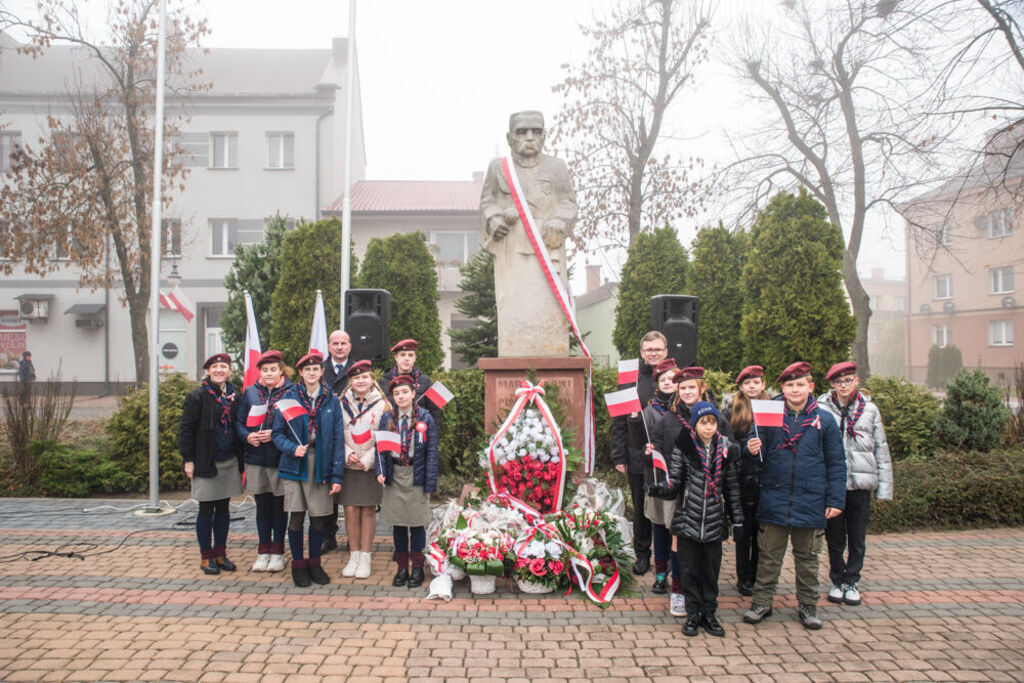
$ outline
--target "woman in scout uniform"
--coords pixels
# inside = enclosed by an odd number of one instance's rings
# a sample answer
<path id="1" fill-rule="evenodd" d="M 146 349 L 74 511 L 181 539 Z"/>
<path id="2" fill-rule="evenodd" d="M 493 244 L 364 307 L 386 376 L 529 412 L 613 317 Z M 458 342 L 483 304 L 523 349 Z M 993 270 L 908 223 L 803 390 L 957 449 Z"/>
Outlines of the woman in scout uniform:
<path id="1" fill-rule="evenodd" d="M 399 436 L 400 450 L 383 454 L 377 461 L 378 482 L 385 485 L 381 507 L 381 523 L 392 525 L 398 569 L 393 580 L 393 586 L 419 587 L 423 582 L 424 550 L 426 537 L 425 527 L 430 521 L 429 494 L 436 491 L 438 475 L 438 432 L 435 422 L 427 410 L 416 405 L 415 379 L 408 375 L 400 375 L 389 381 L 388 390 L 395 408 L 382 416 L 379 430 L 396 432 Z M 410 556 L 412 561 L 411 574 L 409 570 Z"/>
<path id="2" fill-rule="evenodd" d="M 261 377 L 240 395 L 235 420 L 235 430 L 243 446 L 246 475 L 244 483 L 246 493 L 253 496 L 256 504 L 256 523 L 259 541 L 258 552 L 252 572 L 277 572 L 285 570 L 284 537 L 288 519 L 284 511 L 283 485 L 277 475 L 280 452 L 272 442 L 272 430 L 275 404 L 293 385 L 284 377 L 282 357 L 280 351 L 268 350 L 261 355 L 256 363 Z"/>
<path id="3" fill-rule="evenodd" d="M 183 458 L 183 469 L 192 482 L 191 496 L 200 503 L 196 519 L 196 533 L 201 552 L 201 567 L 204 574 L 214 575 L 222 571 L 235 571 L 236 567 L 226 556 L 226 545 L 230 521 L 230 497 L 242 493 L 241 475 L 243 464 L 242 453 L 234 428 L 235 388 L 228 380 L 231 374 L 230 357 L 224 352 L 209 357 L 203 366 L 207 373 L 200 386 L 185 396 L 179 431 L 179 449 Z"/>
<path id="4" fill-rule="evenodd" d="M 333 512 L 333 496 L 341 491 L 344 471 L 344 426 L 339 402 L 322 381 L 323 359 L 319 353 L 313 352 L 303 357 L 296 365 L 302 377 L 278 402 L 274 418 L 273 441 L 281 452 L 278 474 L 284 481 L 284 509 L 289 514 L 288 537 L 292 558 L 292 574 L 294 585 L 301 587 L 309 586 L 311 581 L 323 585 L 331 581 L 321 565 L 321 555 L 324 519 Z M 304 539 L 303 530 L 305 513 L 309 512 L 309 560 L 303 558 Z"/>
<path id="5" fill-rule="evenodd" d="M 339 503 L 344 506 L 346 528 L 350 550 L 350 561 L 341 574 L 346 577 L 367 578 L 371 575 L 371 548 L 375 532 L 376 507 L 381 503 L 383 488 L 377 480 L 376 445 L 373 434 L 382 416 L 392 408 L 374 378 L 371 361 L 362 360 L 353 364 L 346 373 L 348 385 L 341 399 L 341 405 L 345 422 L 345 485 L 339 497 Z"/>

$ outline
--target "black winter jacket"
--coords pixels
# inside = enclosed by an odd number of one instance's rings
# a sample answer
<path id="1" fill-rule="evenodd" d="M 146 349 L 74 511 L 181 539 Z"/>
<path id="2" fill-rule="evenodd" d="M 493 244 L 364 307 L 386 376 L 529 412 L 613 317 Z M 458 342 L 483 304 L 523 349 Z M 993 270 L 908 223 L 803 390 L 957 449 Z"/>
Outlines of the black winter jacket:
<path id="1" fill-rule="evenodd" d="M 706 483 L 700 457 L 688 430 L 680 433 L 671 455 L 669 466 L 670 491 L 676 495 L 676 505 L 671 527 L 673 534 L 701 543 L 721 542 L 728 538 L 731 524 L 743 524 L 743 516 L 739 493 L 738 470 L 739 449 L 737 444 L 719 433 L 710 448 L 717 449 L 717 439 L 724 439 L 726 444 L 726 460 L 718 476 L 717 487 L 719 494 L 717 498 L 706 495 Z"/>
<path id="2" fill-rule="evenodd" d="M 179 430 L 179 449 L 184 462 L 195 462 L 194 476 L 203 477 L 216 477 L 217 469 L 215 460 L 222 409 L 216 399 L 208 393 L 202 385 L 187 394 L 184 400 Z M 232 454 L 237 457 L 240 472 L 243 468 L 242 450 L 232 423 Z M 236 394 L 230 418 L 234 422 L 238 403 Z M 227 382 L 224 390 L 230 395 L 235 393 L 235 387 Z"/>

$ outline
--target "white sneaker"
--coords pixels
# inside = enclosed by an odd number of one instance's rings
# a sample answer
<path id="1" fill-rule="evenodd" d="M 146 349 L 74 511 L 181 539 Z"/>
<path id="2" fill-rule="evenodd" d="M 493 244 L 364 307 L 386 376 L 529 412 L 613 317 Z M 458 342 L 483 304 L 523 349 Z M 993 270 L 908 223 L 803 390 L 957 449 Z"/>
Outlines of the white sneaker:
<path id="1" fill-rule="evenodd" d="M 670 597 L 670 606 L 669 613 L 674 617 L 682 617 L 686 616 L 685 605 L 685 598 L 683 594 L 679 593 L 672 593 Z"/>
<path id="2" fill-rule="evenodd" d="M 271 555 L 262 553 L 257 555 L 256 559 L 252 568 L 252 572 L 267 572 Z"/>
<path id="3" fill-rule="evenodd" d="M 271 572 L 282 572 L 285 568 L 285 558 L 283 554 L 269 554 L 269 560 L 266 571 Z"/>
<path id="4" fill-rule="evenodd" d="M 365 579 L 370 577 L 372 572 L 371 566 L 372 560 L 372 553 L 368 552 L 359 552 L 360 560 L 355 572 L 355 577 L 359 579 Z"/>
<path id="5" fill-rule="evenodd" d="M 861 604 L 861 597 L 857 584 L 851 584 L 847 586 L 843 596 L 843 601 L 846 605 L 855 606 Z"/>
<path id="6" fill-rule="evenodd" d="M 833 585 L 827 596 L 828 601 L 837 604 L 842 604 L 844 600 L 844 595 L 848 588 L 844 583 L 843 585 Z"/>
<path id="7" fill-rule="evenodd" d="M 357 551 L 350 551 L 350 558 L 348 564 L 342 569 L 342 577 L 352 577 L 355 575 L 359 562 L 359 557 L 360 553 Z"/>

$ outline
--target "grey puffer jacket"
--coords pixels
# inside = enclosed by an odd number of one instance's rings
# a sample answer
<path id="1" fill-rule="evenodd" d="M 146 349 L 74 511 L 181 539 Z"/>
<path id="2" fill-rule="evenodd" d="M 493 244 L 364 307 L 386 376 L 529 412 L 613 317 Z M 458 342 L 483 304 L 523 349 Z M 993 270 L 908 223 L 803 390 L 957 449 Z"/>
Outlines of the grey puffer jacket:
<path id="1" fill-rule="evenodd" d="M 889 448 L 879 409 L 869 397 L 861 395 L 865 402 L 864 409 L 854 426 L 854 436 L 847 434 L 844 411 L 834 391 L 819 396 L 818 406 L 833 416 L 840 428 L 846 456 L 847 470 L 847 490 L 875 490 L 877 500 L 891 500 L 893 496 L 893 473 Z"/>
<path id="2" fill-rule="evenodd" d="M 676 503 L 671 529 L 673 533 L 699 543 L 719 542 L 728 539 L 730 531 L 730 518 L 733 525 L 743 524 L 738 474 L 739 446 L 720 433 L 716 438 L 724 440 L 727 455 L 716 481 L 718 492 L 717 498 L 708 495 L 701 459 L 687 429 L 679 434 L 672 452 L 669 465 L 670 493 L 675 495 Z M 717 441 L 711 444 L 712 449 L 717 448 Z"/>

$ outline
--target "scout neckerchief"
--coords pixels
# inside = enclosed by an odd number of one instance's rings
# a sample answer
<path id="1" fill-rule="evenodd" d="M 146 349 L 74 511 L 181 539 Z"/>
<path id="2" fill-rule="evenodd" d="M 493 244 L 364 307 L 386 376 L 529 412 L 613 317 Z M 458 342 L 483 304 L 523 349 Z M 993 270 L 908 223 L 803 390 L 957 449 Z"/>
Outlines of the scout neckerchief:
<path id="1" fill-rule="evenodd" d="M 401 444 L 400 461 L 402 465 L 407 465 L 411 464 L 412 458 L 412 440 L 415 429 L 409 423 L 410 417 L 402 413 L 400 420 L 400 438 Z"/>
<path id="2" fill-rule="evenodd" d="M 844 407 L 840 401 L 836 391 L 831 391 L 832 398 L 837 406 L 841 406 L 841 414 L 840 429 L 843 430 L 844 426 L 848 436 L 855 437 L 855 425 L 865 409 L 866 402 L 858 390 L 854 393 Z M 855 409 L 850 413 L 851 406 Z"/>
<path id="3" fill-rule="evenodd" d="M 379 396 L 373 401 L 367 404 L 366 399 L 359 399 L 353 391 L 351 395 L 355 398 L 357 405 L 354 413 L 348 393 L 342 398 L 342 407 L 350 418 L 349 425 L 355 425 L 360 418 L 367 413 L 382 400 Z"/>
<path id="4" fill-rule="evenodd" d="M 273 410 L 277 402 L 284 394 L 286 390 L 285 381 L 283 376 L 275 387 L 267 387 L 260 382 L 254 384 L 261 404 L 265 404 L 267 408 L 261 427 L 267 427 L 269 421 L 272 425 L 273 414 Z"/>
<path id="5" fill-rule="evenodd" d="M 671 394 L 667 395 L 664 395 L 657 391 L 653 397 L 649 400 L 648 405 L 654 408 L 659 416 L 664 415 L 669 406 L 672 397 Z"/>
<path id="6" fill-rule="evenodd" d="M 781 443 L 779 448 L 784 450 L 787 449 L 795 451 L 798 443 L 800 439 L 808 427 L 818 423 L 816 412 L 817 408 L 817 402 L 813 395 L 809 395 L 803 410 L 796 417 L 797 421 L 797 433 L 791 434 L 788 422 L 783 421 L 782 430 L 788 437 Z"/>
<path id="7" fill-rule="evenodd" d="M 221 407 L 221 414 L 219 420 L 219 424 L 222 429 L 227 427 L 230 422 L 231 407 L 235 397 L 233 387 L 230 383 L 225 383 L 223 393 L 207 376 L 202 382 L 203 387 L 217 402 Z"/>
<path id="8" fill-rule="evenodd" d="M 314 441 L 317 430 L 317 424 L 316 419 L 318 411 L 322 405 L 326 394 L 326 388 L 321 380 L 319 390 L 315 399 L 312 399 L 307 392 L 306 387 L 304 382 L 299 382 L 299 388 L 298 395 L 300 402 L 307 412 L 309 417 L 308 424 L 308 429 L 309 441 Z"/>
<path id="9" fill-rule="evenodd" d="M 391 372 L 393 373 L 392 378 L 401 375 L 406 375 L 411 376 L 414 381 L 414 391 L 418 393 L 419 391 L 419 380 L 421 373 L 415 364 L 410 372 L 401 372 L 396 365 L 391 368 Z"/>
<path id="10" fill-rule="evenodd" d="M 706 484 L 705 495 L 717 502 L 719 498 L 717 483 L 726 457 L 725 441 L 717 431 L 714 437 L 715 441 L 714 455 L 710 462 L 708 457 L 707 450 L 699 437 L 693 438 L 700 458 Z"/>

